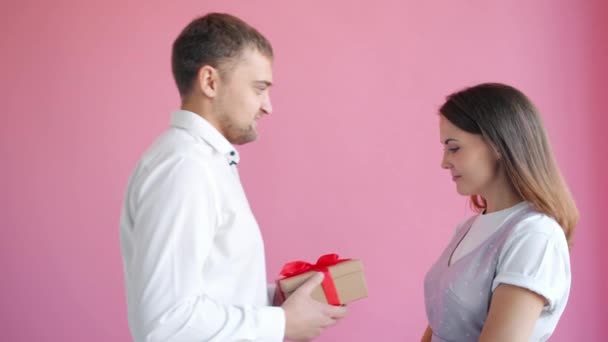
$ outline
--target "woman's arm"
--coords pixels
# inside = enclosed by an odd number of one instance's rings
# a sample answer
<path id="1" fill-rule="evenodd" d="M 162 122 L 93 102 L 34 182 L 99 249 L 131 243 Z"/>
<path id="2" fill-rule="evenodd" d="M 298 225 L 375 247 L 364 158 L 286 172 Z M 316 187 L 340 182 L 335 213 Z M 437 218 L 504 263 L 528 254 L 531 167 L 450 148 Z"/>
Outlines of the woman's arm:
<path id="1" fill-rule="evenodd" d="M 432 331 L 430 327 L 431 326 L 427 326 L 427 327 L 421 339 L 421 342 L 431 342 L 432 338 Z"/>
<path id="2" fill-rule="evenodd" d="M 501 284 L 496 288 L 492 297 L 489 313 L 480 337 L 480 342 L 492 341 L 493 342 L 519 342 L 517 341 L 527 342 L 540 315 L 545 304 L 545 299 L 541 296 L 524 288 L 505 284 Z"/>

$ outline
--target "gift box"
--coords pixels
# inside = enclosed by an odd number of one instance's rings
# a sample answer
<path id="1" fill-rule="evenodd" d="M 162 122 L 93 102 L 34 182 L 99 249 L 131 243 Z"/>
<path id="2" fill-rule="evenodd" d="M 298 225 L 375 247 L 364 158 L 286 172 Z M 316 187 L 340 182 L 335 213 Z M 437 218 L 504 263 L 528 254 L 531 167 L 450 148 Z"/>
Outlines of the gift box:
<path id="1" fill-rule="evenodd" d="M 281 277 L 277 282 L 277 289 L 284 300 L 317 272 L 325 273 L 323 283 L 313 290 L 311 296 L 318 301 L 335 305 L 340 305 L 347 304 L 359 299 L 365 298 L 368 294 L 364 274 L 362 262 L 356 259 L 339 259 L 337 254 L 327 254 L 319 258 L 316 264 L 312 264 L 302 261 L 297 261 L 286 264 L 281 272 Z"/>

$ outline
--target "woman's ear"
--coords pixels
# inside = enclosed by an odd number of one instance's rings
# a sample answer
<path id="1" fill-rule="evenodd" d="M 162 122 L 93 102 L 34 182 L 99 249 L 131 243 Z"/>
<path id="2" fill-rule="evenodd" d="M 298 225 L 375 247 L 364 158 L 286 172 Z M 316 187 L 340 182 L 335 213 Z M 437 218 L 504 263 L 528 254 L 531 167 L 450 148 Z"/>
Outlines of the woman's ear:
<path id="1" fill-rule="evenodd" d="M 492 150 L 492 153 L 496 161 L 498 161 L 502 159 L 502 155 L 499 151 L 497 147 L 492 143 L 490 142 L 489 144 Z"/>
<path id="2" fill-rule="evenodd" d="M 483 135 L 483 139 L 486 144 L 490 147 L 493 158 L 494 156 L 495 161 L 498 161 L 502 159 L 502 155 L 499 151 L 495 144 L 488 138 L 484 136 Z"/>

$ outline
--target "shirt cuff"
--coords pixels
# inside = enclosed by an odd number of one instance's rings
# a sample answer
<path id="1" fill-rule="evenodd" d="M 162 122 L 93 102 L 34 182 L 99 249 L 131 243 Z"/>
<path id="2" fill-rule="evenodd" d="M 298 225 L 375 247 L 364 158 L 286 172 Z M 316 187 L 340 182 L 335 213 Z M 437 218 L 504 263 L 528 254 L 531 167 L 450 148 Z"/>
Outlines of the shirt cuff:
<path id="1" fill-rule="evenodd" d="M 271 306 L 275 306 L 274 301 L 274 297 L 277 289 L 277 285 L 273 283 L 269 283 L 271 284 L 267 284 L 267 290 L 268 294 L 269 302 Z"/>
<path id="2" fill-rule="evenodd" d="M 285 330 L 286 320 L 284 310 L 280 307 L 260 307 L 258 313 L 258 320 L 259 336 L 263 342 L 282 342 L 285 337 Z"/>

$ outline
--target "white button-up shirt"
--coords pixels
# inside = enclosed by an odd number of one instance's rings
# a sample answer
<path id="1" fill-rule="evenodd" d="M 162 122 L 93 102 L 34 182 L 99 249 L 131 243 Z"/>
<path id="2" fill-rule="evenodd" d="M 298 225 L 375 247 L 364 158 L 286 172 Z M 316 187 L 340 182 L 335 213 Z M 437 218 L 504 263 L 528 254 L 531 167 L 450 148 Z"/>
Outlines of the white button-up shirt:
<path id="1" fill-rule="evenodd" d="M 236 166 L 239 161 L 238 153 L 219 131 L 197 114 L 181 110 L 173 113 L 170 127 L 143 155 L 130 179 L 122 211 L 120 235 L 125 275 L 129 325 L 134 341 L 198 341 L 283 341 L 286 317 L 280 307 L 271 307 L 267 287 L 263 239 L 241 185 Z"/>

